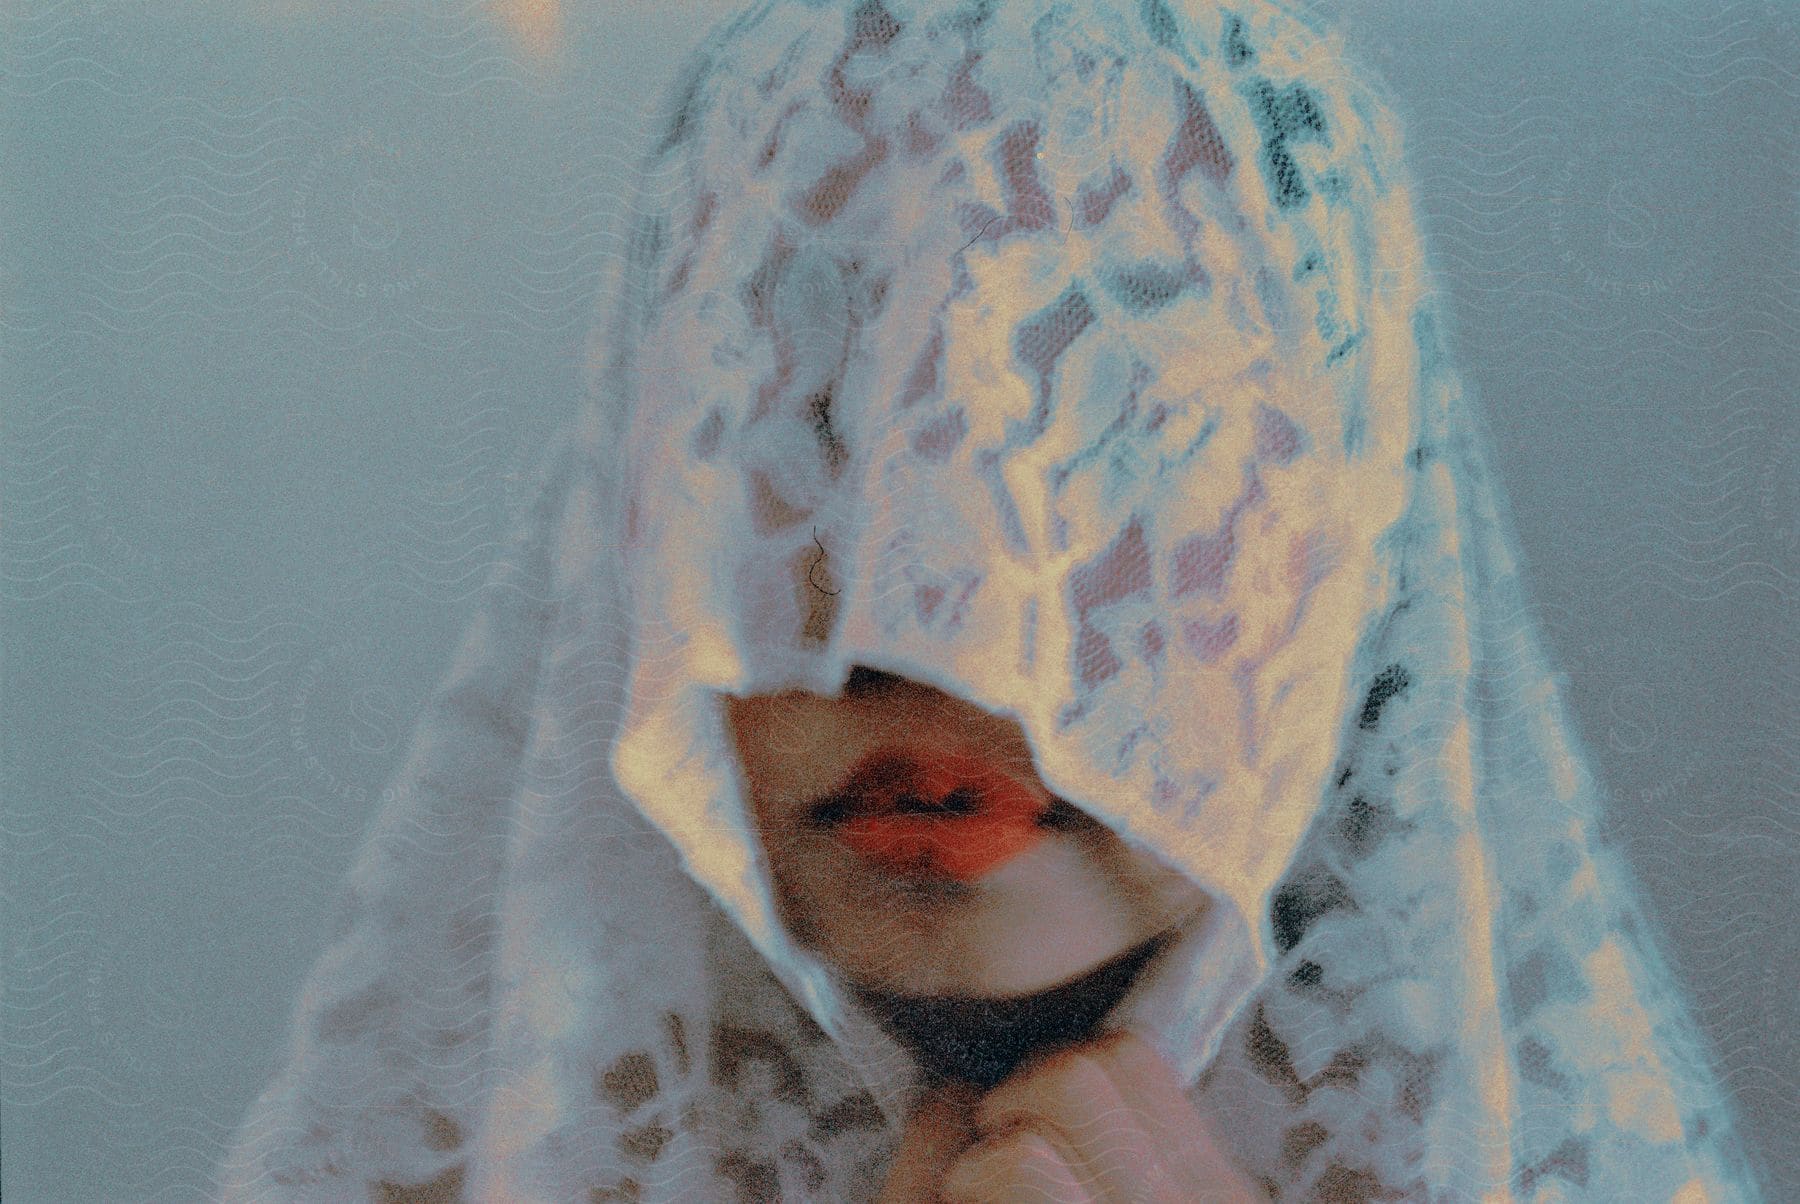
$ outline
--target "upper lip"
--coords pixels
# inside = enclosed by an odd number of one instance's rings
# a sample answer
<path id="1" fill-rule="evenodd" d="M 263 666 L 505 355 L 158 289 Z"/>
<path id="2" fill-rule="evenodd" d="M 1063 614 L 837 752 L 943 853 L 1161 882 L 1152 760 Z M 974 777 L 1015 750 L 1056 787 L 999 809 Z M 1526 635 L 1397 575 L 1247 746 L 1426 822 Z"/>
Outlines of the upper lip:
<path id="1" fill-rule="evenodd" d="M 964 754 L 939 754 L 926 761 L 905 750 L 884 746 L 860 758 L 842 784 L 808 808 L 808 816 L 817 826 L 837 826 L 865 816 L 905 813 L 950 816 L 979 815 L 987 808 L 986 792 L 998 788 L 1016 792 L 1024 786 L 1019 778 L 977 757 Z M 1041 819 L 1059 804 L 1065 809 L 1068 805 L 1044 795 Z"/>

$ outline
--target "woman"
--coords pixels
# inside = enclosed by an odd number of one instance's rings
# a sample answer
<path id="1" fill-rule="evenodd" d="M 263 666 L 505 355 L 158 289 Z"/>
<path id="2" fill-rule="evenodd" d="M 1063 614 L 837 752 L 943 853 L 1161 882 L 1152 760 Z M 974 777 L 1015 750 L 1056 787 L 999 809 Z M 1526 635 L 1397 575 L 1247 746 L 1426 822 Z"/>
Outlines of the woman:
<path id="1" fill-rule="evenodd" d="M 349 877 L 340 927 L 300 1000 L 292 1062 L 252 1107 L 227 1170 L 229 1198 L 437 1200 L 1756 1199 L 1711 1073 L 1616 854 L 1594 842 L 1595 792 L 1527 622 L 1480 436 L 1449 363 L 1389 109 L 1328 35 L 1282 4 L 764 1 L 716 30 L 687 64 L 641 182 L 589 410 L 551 456 L 543 487 Z"/>

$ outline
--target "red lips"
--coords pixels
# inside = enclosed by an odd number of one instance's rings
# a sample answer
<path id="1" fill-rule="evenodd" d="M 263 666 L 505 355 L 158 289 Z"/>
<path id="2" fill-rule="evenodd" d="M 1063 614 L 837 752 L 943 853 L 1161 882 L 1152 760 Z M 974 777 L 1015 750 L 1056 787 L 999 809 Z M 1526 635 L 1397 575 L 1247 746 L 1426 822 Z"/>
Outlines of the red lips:
<path id="1" fill-rule="evenodd" d="M 1046 833 L 1038 824 L 1050 805 L 1019 781 L 979 758 L 962 754 L 936 754 L 924 760 L 894 749 L 878 749 L 856 763 L 843 793 L 857 800 L 842 823 L 841 836 L 856 853 L 894 874 L 971 881 L 989 873 L 1042 840 Z"/>

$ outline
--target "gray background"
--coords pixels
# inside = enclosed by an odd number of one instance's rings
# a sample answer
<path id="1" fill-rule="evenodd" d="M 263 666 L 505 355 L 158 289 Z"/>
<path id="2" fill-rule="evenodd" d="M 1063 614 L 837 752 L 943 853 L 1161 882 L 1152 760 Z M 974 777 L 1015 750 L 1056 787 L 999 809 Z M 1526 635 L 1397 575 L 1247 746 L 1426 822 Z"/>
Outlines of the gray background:
<path id="1" fill-rule="evenodd" d="M 580 398 L 581 351 L 605 268 L 619 257 L 623 189 L 660 90 L 710 4 L 594 2 L 568 13 L 559 69 L 535 66 L 480 4 L 388 4 L 378 19 L 322 0 L 244 0 L 165 5 L 37 0 L 0 5 L 0 376 L 5 408 L 0 452 L 4 965 L 0 1067 L 5 1197 L 15 1200 L 197 1200 L 247 1102 L 280 1062 L 299 978 L 319 951 L 329 902 L 409 728 L 461 630 L 536 451 Z M 1800 322 L 1796 14 L 1779 3 L 1490 4 L 1323 3 L 1399 97 L 1441 281 L 1454 298 L 1460 364 L 1492 427 L 1540 618 L 1613 801 L 1611 820 L 1652 894 L 1775 1199 L 1800 1199 L 1795 923 L 1800 834 L 1796 757 L 1796 327 Z"/>

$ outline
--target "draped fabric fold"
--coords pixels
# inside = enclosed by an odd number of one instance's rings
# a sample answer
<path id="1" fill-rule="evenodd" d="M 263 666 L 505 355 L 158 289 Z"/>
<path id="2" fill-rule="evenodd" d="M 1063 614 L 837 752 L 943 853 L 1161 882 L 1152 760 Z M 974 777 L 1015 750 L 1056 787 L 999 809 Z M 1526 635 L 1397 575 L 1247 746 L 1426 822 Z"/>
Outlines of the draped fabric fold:
<path id="1" fill-rule="evenodd" d="M 228 1200 L 872 1200 L 920 1079 L 908 1057 L 780 922 L 722 717 L 720 697 L 798 687 L 834 694 L 855 664 L 905 675 L 1017 719 L 1052 790 L 1189 876 L 1220 904 L 1152 966 L 1116 1016 L 1152 1037 L 1241 1165 L 1277 1200 L 1756 1200 L 1702 1043 L 1620 857 L 1595 832 L 1599 793 L 1531 624 L 1484 438 L 1453 366 L 1389 102 L 1331 32 L 1288 4 L 1102 0 L 764 0 L 717 27 L 682 67 L 644 166 L 595 347 L 592 400 L 563 435 L 344 887 L 342 921 L 306 982 L 287 1065 L 250 1109 L 224 1171 Z"/>

